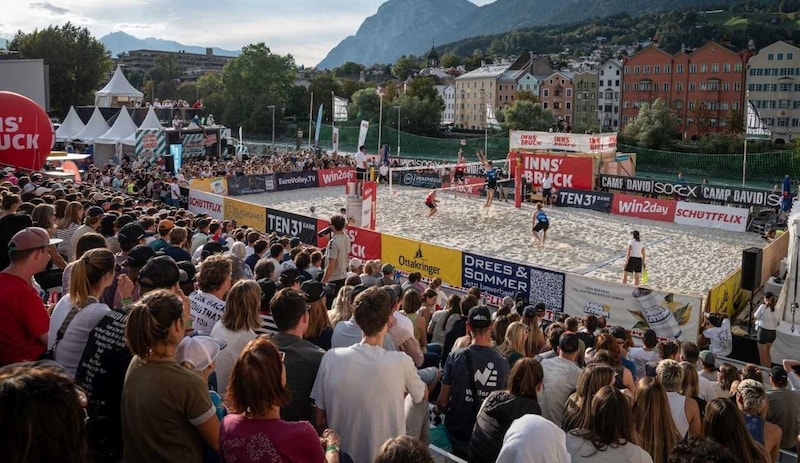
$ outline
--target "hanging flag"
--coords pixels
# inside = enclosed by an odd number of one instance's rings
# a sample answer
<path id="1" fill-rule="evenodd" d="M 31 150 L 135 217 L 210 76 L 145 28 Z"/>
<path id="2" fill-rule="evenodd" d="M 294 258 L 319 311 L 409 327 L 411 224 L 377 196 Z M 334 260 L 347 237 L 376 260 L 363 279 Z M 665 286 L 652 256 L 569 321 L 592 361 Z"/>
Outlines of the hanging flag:
<path id="1" fill-rule="evenodd" d="M 365 144 L 368 130 L 369 126 L 369 122 L 365 120 L 362 120 L 360 126 L 359 136 L 358 141 L 358 146 L 359 148 Z"/>
<path id="2" fill-rule="evenodd" d="M 492 128 L 500 128 L 500 124 L 496 118 L 493 109 L 492 104 L 487 102 L 486 109 L 486 113 L 487 127 Z"/>
<path id="3" fill-rule="evenodd" d="M 333 153 L 338 153 L 339 145 L 339 128 L 335 126 L 332 130 L 332 149 Z"/>
<path id="4" fill-rule="evenodd" d="M 315 137 L 314 138 L 315 142 L 314 144 L 315 146 L 319 146 L 319 138 L 321 126 L 323 111 L 323 105 L 321 104 L 318 111 L 318 115 L 316 125 Z"/>
<path id="5" fill-rule="evenodd" d="M 751 100 L 747 99 L 747 107 L 745 123 L 746 137 L 747 140 L 763 140 L 771 138 L 771 132 L 761 118 L 757 110 L 754 106 Z"/>
<path id="6" fill-rule="evenodd" d="M 333 98 L 334 102 L 334 121 L 336 122 L 347 121 L 348 119 L 347 107 L 350 100 L 334 96 Z"/>

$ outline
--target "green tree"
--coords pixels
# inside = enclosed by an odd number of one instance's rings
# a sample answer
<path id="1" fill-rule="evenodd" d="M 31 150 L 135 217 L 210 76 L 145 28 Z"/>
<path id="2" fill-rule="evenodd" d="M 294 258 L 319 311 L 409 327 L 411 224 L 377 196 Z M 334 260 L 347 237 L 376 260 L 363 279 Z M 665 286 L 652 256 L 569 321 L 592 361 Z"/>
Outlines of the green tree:
<path id="1" fill-rule="evenodd" d="M 310 101 L 310 92 L 303 86 L 296 85 L 290 89 L 288 99 L 284 113 L 286 117 L 294 117 L 299 121 L 303 120 L 307 121 L 309 117 Z"/>
<path id="2" fill-rule="evenodd" d="M 696 101 L 695 108 L 692 113 L 695 126 L 696 126 L 698 135 L 702 136 L 709 133 L 711 126 L 711 111 L 707 107 L 705 101 Z"/>
<path id="3" fill-rule="evenodd" d="M 370 87 L 358 91 L 353 94 L 351 102 L 348 108 L 348 114 L 350 119 L 367 120 L 371 123 L 377 123 L 379 119 L 380 109 L 380 98 L 374 87 Z"/>
<path id="4" fill-rule="evenodd" d="M 172 54 L 163 54 L 165 55 L 160 55 L 155 59 L 153 68 L 149 71 L 151 76 L 157 83 L 170 82 L 180 77 L 180 70 L 176 56 Z"/>
<path id="5" fill-rule="evenodd" d="M 435 101 L 425 100 L 412 96 L 406 94 L 398 98 L 393 106 L 388 107 L 384 106 L 384 125 L 388 127 L 397 128 L 398 111 L 394 107 L 400 105 L 400 131 L 407 132 L 419 135 L 434 136 L 438 134 L 439 126 L 441 122 L 441 106 Z"/>
<path id="6" fill-rule="evenodd" d="M 316 118 L 317 112 L 320 104 L 323 104 L 323 120 L 330 122 L 332 113 L 331 109 L 332 101 L 332 95 L 341 96 L 342 92 L 341 85 L 332 72 L 326 71 L 317 74 L 310 83 L 309 90 L 313 95 L 314 108 L 313 109 L 313 118 Z"/>
<path id="7" fill-rule="evenodd" d="M 676 122 L 675 115 L 666 103 L 662 99 L 657 99 L 652 104 L 646 103 L 642 105 L 637 116 L 627 124 L 623 131 L 623 135 L 628 138 L 635 141 L 636 144 L 643 147 L 654 149 L 666 148 L 670 146 L 676 130 Z"/>
<path id="8" fill-rule="evenodd" d="M 191 104 L 195 101 L 200 98 L 199 93 L 199 89 L 196 83 L 192 82 L 188 82 L 180 84 L 176 90 L 176 99 L 181 99 L 190 103 Z"/>
<path id="9" fill-rule="evenodd" d="M 726 119 L 727 124 L 727 129 L 728 133 L 733 134 L 739 134 L 743 133 L 745 128 L 744 123 L 744 112 L 740 109 L 731 109 L 728 113 Z"/>
<path id="10" fill-rule="evenodd" d="M 366 87 L 366 84 L 358 82 L 357 80 L 347 79 L 343 79 L 340 81 L 341 89 L 341 95 L 337 94 L 337 95 L 345 98 L 350 99 L 354 93 Z"/>
<path id="11" fill-rule="evenodd" d="M 360 76 L 360 72 L 362 71 L 363 67 L 362 65 L 354 62 L 348 62 L 338 67 L 333 69 L 334 74 L 338 76 L 346 76 L 351 77 L 356 76 L 356 77 Z"/>
<path id="12" fill-rule="evenodd" d="M 224 91 L 221 74 L 209 72 L 200 77 L 196 83 L 197 90 L 199 97 L 203 100 L 204 110 L 206 114 L 224 115 L 225 107 Z M 220 119 L 215 117 L 217 122 L 222 122 Z"/>
<path id="13" fill-rule="evenodd" d="M 45 64 L 49 66 L 49 86 L 51 113 L 60 116 L 65 115 L 71 105 L 93 104 L 94 98 L 94 91 L 101 87 L 110 72 L 112 64 L 109 51 L 84 28 L 80 28 L 68 22 L 62 26 L 52 26 L 41 30 L 37 29 L 30 33 L 19 31 L 8 44 L 8 49 L 19 53 L 21 58 L 30 59 L 43 59 Z"/>
<path id="14" fill-rule="evenodd" d="M 410 56 L 402 55 L 395 63 L 392 67 L 392 75 L 397 79 L 403 81 L 407 79 L 412 70 L 421 68 L 419 60 L 416 56 Z"/>
<path id="15" fill-rule="evenodd" d="M 516 90 L 514 96 L 514 101 L 522 100 L 526 100 L 531 101 L 535 103 L 539 103 L 539 97 L 531 91 L 527 90 Z"/>
<path id="16" fill-rule="evenodd" d="M 295 59 L 290 55 L 283 56 L 274 54 L 263 42 L 243 47 L 241 55 L 225 64 L 222 75 L 225 103 L 224 120 L 226 124 L 234 127 L 240 125 L 249 130 L 255 130 L 263 133 L 268 132 L 267 127 L 271 127 L 272 111 L 270 105 L 276 105 L 276 119 L 282 118 L 280 111 L 286 103 L 296 75 Z"/>
<path id="17" fill-rule="evenodd" d="M 147 79 L 145 72 L 139 69 L 135 69 L 123 68 L 122 70 L 124 75 L 130 84 L 134 87 L 140 90 L 143 88 L 145 83 Z"/>
<path id="18" fill-rule="evenodd" d="M 459 66 L 461 63 L 461 58 L 457 55 L 451 52 L 447 52 L 441 56 L 440 61 L 441 66 L 445 68 L 453 68 Z"/>
<path id="19" fill-rule="evenodd" d="M 528 100 L 525 99 L 521 100 L 517 100 L 510 106 L 503 111 L 504 123 L 504 129 L 509 130 L 546 130 L 552 127 L 554 121 L 552 112 L 543 108 L 541 104 Z"/>
<path id="20" fill-rule="evenodd" d="M 406 94 L 410 96 L 417 97 L 423 100 L 430 101 L 441 100 L 440 95 L 436 89 L 434 80 L 429 77 L 421 77 L 412 79 L 407 88 Z"/>

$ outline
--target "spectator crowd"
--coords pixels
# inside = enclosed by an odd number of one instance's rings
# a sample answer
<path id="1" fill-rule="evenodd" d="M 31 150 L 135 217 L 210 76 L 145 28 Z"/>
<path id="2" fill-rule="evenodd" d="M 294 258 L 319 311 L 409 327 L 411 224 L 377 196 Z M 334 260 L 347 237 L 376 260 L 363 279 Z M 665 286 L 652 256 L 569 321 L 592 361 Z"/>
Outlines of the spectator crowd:
<path id="1" fill-rule="evenodd" d="M 700 344 L 657 339 L 653 330 L 645 331 L 642 347 L 635 347 L 629 332 L 594 316 L 549 319 L 547 307 L 519 292 L 494 309 L 482 304 L 477 287 L 462 295 L 445 291 L 439 278 L 426 282 L 415 272 L 402 279 L 392 264 L 349 257 L 351 243 L 344 216 L 332 216 L 329 244 L 321 249 L 302 243 L 298 237 L 279 236 L 179 208 L 180 184 L 192 178 L 325 168 L 349 164 L 349 159 L 294 150 L 265 160 L 205 161 L 185 164 L 176 176 L 137 160 L 124 159 L 120 166 L 89 166 L 81 183 L 4 169 L 0 183 L 0 424 L 0 452 L 9 463 L 36 462 L 416 462 L 434 461 L 426 446 L 431 442 L 470 462 L 774 462 L 781 449 L 796 450 L 800 417 L 800 382 L 794 369 L 800 362 L 788 360 L 771 368 L 765 381 L 762 369 L 748 365 L 741 371 L 716 359 L 729 322 L 709 315 Z"/>

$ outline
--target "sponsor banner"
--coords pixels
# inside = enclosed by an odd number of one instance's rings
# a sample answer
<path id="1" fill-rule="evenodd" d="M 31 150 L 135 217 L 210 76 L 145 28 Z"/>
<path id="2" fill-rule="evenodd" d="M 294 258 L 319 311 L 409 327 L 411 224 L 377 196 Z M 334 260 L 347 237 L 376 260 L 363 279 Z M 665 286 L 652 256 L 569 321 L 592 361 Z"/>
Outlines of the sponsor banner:
<path id="1" fill-rule="evenodd" d="M 746 307 L 750 298 L 750 292 L 742 289 L 740 286 L 741 278 L 741 267 L 709 291 L 707 308 L 709 312 L 718 313 L 725 313 L 732 317 L 742 309 Z"/>
<path id="2" fill-rule="evenodd" d="M 227 218 L 225 214 L 225 203 L 223 197 L 191 188 L 189 191 L 188 204 L 188 210 L 196 214 L 206 214 L 213 218 L 222 220 Z"/>
<path id="3" fill-rule="evenodd" d="M 668 222 L 673 222 L 675 215 L 676 201 L 672 200 L 666 200 L 621 194 L 614 194 L 612 203 L 611 214 Z"/>
<path id="4" fill-rule="evenodd" d="M 180 192 L 179 207 L 188 210 L 189 208 L 189 203 L 190 189 L 182 186 L 180 186 Z"/>
<path id="5" fill-rule="evenodd" d="M 339 128 L 335 126 L 332 130 L 332 152 L 334 153 L 338 153 L 339 147 Z"/>
<path id="6" fill-rule="evenodd" d="M 523 157 L 523 175 L 528 184 L 540 185 L 546 173 L 550 173 L 553 186 L 558 189 L 565 188 L 588 190 L 593 190 L 593 168 L 594 162 L 593 158 L 585 156 L 569 156 L 545 154 L 511 153 Z"/>
<path id="7" fill-rule="evenodd" d="M 295 172 L 279 173 L 275 174 L 276 181 L 275 185 L 277 191 L 283 191 L 303 188 L 318 187 L 317 172 L 315 171 L 303 171 L 301 172 Z"/>
<path id="8" fill-rule="evenodd" d="M 556 150 L 589 153 L 616 152 L 617 146 L 617 133 L 587 134 L 558 133 L 525 131 L 510 131 L 509 150 Z"/>
<path id="9" fill-rule="evenodd" d="M 165 155 L 167 151 L 166 147 L 167 143 L 166 134 L 163 129 L 137 129 L 135 133 L 135 153 L 138 158 L 146 158 L 157 159 Z"/>
<path id="10" fill-rule="evenodd" d="M 267 209 L 263 206 L 258 205 L 226 197 L 224 197 L 224 204 L 225 219 L 237 221 L 237 226 L 245 225 L 258 231 L 266 230 L 267 220 Z"/>
<path id="11" fill-rule="evenodd" d="M 558 190 L 556 201 L 557 207 L 569 207 L 593 210 L 606 213 L 610 213 L 614 194 L 596 191 L 577 190 L 565 188 Z"/>
<path id="12" fill-rule="evenodd" d="M 369 121 L 363 120 L 362 120 L 360 124 L 359 136 L 358 141 L 358 145 L 357 147 L 363 146 L 366 140 L 367 135 L 369 127 Z"/>
<path id="13" fill-rule="evenodd" d="M 749 213 L 748 209 L 697 203 L 692 203 L 684 201 L 678 201 L 676 205 L 674 222 L 678 224 L 691 225 L 708 228 L 714 228 L 742 232 L 746 231 Z"/>
<path id="14" fill-rule="evenodd" d="M 460 193 L 464 193 L 477 196 L 481 196 L 484 192 L 485 178 L 468 176 L 465 179 L 464 185 L 458 186 L 452 185 L 455 192 Z"/>
<path id="15" fill-rule="evenodd" d="M 209 133 L 204 136 L 204 142 L 205 146 L 210 146 L 214 145 L 217 141 L 217 134 L 215 133 Z"/>
<path id="16" fill-rule="evenodd" d="M 190 179 L 190 189 L 221 195 L 223 196 L 228 195 L 227 180 L 225 177 L 215 177 L 213 178 L 194 178 Z"/>
<path id="17" fill-rule="evenodd" d="M 421 273 L 422 277 L 430 279 L 440 277 L 445 283 L 458 287 L 462 282 L 461 251 L 383 234 L 381 245 L 381 262 L 393 264 L 396 269 L 406 273 L 417 272 Z"/>
<path id="18" fill-rule="evenodd" d="M 625 192 L 680 197 L 695 200 L 701 200 L 750 206 L 761 206 L 776 207 L 780 205 L 781 196 L 780 192 L 722 186 L 715 186 L 621 176 L 609 175 L 598 175 L 598 188 Z"/>
<path id="19" fill-rule="evenodd" d="M 377 232 L 363 228 L 351 226 L 347 226 L 345 231 L 349 236 L 351 240 L 351 248 L 349 254 L 351 258 L 355 257 L 364 260 L 382 260 L 381 249 L 381 234 Z M 321 248 L 325 248 L 328 243 L 330 235 L 326 234 L 317 238 L 317 247 Z M 317 219 L 317 230 L 323 230 L 331 225 L 327 220 Z"/>
<path id="20" fill-rule="evenodd" d="M 392 172 L 392 180 L 394 184 L 417 187 L 428 188 L 442 188 L 442 177 L 437 173 L 423 173 L 404 171 Z"/>
<path id="21" fill-rule="evenodd" d="M 317 219 L 274 209 L 267 209 L 267 220 L 266 233 L 274 232 L 281 236 L 298 237 L 302 242 L 312 245 L 317 245 Z"/>
<path id="22" fill-rule="evenodd" d="M 377 183 L 373 181 L 364 182 L 362 186 L 362 210 L 361 225 L 367 228 L 374 230 L 376 226 L 376 213 L 377 191 Z"/>
<path id="23" fill-rule="evenodd" d="M 256 194 L 275 191 L 275 174 L 262 174 L 260 175 L 249 175 L 231 176 L 227 177 L 228 194 L 232 196 L 238 196 L 252 194 Z"/>
<path id="24" fill-rule="evenodd" d="M 466 288 L 475 287 L 486 293 L 501 299 L 506 296 L 514 297 L 517 292 L 522 292 L 530 295 L 530 272 L 528 266 L 465 252 L 462 255 L 462 282 L 461 286 Z"/>
<path id="25" fill-rule="evenodd" d="M 350 181 L 355 181 L 354 173 L 354 169 L 349 167 L 339 167 L 337 168 L 317 170 L 318 183 L 318 187 L 339 186 L 346 185 Z"/>
<path id="26" fill-rule="evenodd" d="M 609 282 L 582 276 L 567 274 L 565 286 L 565 308 L 568 315 L 578 317 L 585 315 L 605 315 L 609 326 L 622 326 L 629 330 L 637 337 L 641 337 L 646 329 L 653 329 L 660 339 L 674 339 L 695 342 L 698 334 L 698 321 L 702 303 L 699 298 Z"/>
<path id="27" fill-rule="evenodd" d="M 182 134 L 181 139 L 183 146 L 183 155 L 186 159 L 202 157 L 205 153 L 204 137 L 202 133 L 197 133 L 193 134 Z"/>

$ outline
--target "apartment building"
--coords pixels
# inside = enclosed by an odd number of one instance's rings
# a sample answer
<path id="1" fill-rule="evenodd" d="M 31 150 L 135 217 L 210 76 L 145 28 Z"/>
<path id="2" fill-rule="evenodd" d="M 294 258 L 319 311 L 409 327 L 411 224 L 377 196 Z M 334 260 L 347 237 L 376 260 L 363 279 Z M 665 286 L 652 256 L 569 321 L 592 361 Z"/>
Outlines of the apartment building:
<path id="1" fill-rule="evenodd" d="M 601 65 L 598 71 L 598 90 L 597 113 L 597 122 L 598 126 L 602 132 L 615 132 L 619 130 L 622 81 L 622 63 L 620 60 L 612 59 Z"/>
<path id="2" fill-rule="evenodd" d="M 747 97 L 756 109 L 763 122 L 772 131 L 772 140 L 789 143 L 800 134 L 800 48 L 790 43 L 783 41 L 778 41 L 763 48 L 749 59 L 747 73 Z"/>
<path id="3" fill-rule="evenodd" d="M 206 54 L 149 50 L 133 50 L 120 54 L 118 63 L 128 69 L 134 69 L 146 72 L 154 68 L 156 59 L 160 56 L 166 55 L 175 57 L 181 74 L 180 79 L 183 81 L 188 81 L 195 80 L 201 76 L 208 72 L 221 72 L 227 62 L 235 58 L 234 57 L 214 55 L 212 48 L 206 48 Z"/>
<path id="4" fill-rule="evenodd" d="M 574 74 L 569 72 L 561 71 L 556 71 L 548 76 L 543 82 L 540 87 L 540 96 L 543 109 L 548 109 L 553 113 L 554 123 L 562 130 L 569 128 L 571 130 L 573 123 L 573 82 Z"/>
<path id="5" fill-rule="evenodd" d="M 599 130 L 597 118 L 598 90 L 598 72 L 591 70 L 583 70 L 574 74 L 573 85 L 574 89 L 573 126 L 573 130 L 581 132 Z"/>

